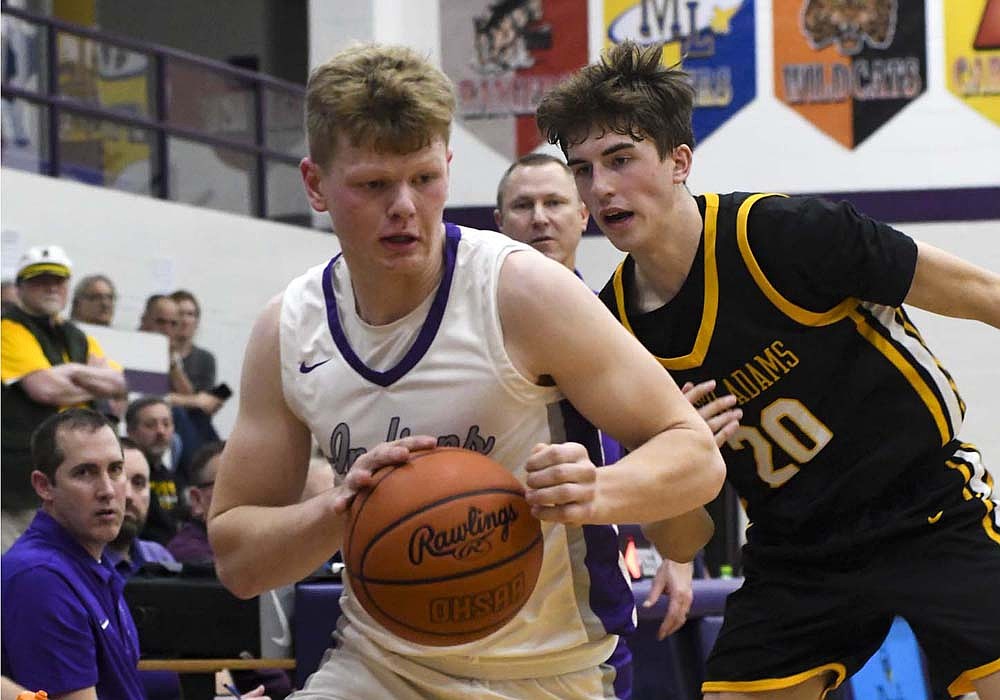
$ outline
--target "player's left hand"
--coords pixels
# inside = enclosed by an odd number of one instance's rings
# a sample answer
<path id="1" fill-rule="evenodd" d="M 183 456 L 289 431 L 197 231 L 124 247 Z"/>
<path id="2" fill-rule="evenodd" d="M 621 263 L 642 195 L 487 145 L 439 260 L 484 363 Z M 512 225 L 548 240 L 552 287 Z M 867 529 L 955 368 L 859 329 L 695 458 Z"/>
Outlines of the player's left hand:
<path id="1" fill-rule="evenodd" d="M 585 447 L 579 443 L 536 444 L 526 464 L 527 476 L 525 498 L 531 506 L 532 514 L 539 519 L 568 524 L 579 524 L 590 522 L 597 490 L 596 479 L 597 468 L 590 459 Z"/>
<path id="2" fill-rule="evenodd" d="M 679 629 L 686 621 L 693 599 L 693 563 L 679 563 L 665 558 L 659 567 L 652 583 L 649 595 L 643 603 L 643 607 L 652 607 L 663 592 L 669 596 L 668 608 L 657 634 L 657 638 L 661 640 Z"/>

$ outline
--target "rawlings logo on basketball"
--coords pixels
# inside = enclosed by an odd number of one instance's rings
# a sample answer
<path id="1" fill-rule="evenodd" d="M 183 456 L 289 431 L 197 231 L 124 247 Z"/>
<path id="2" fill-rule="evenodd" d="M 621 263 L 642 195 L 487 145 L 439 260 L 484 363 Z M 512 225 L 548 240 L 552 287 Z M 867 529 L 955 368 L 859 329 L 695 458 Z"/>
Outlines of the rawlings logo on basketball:
<path id="1" fill-rule="evenodd" d="M 802 25 L 806 36 L 813 48 L 820 49 L 835 42 L 841 55 L 850 56 L 858 54 L 866 43 L 873 48 L 885 49 L 892 43 L 896 28 L 897 0 L 805 0 L 802 17 Z"/>
<path id="2" fill-rule="evenodd" d="M 469 507 L 466 521 L 442 530 L 436 530 L 429 525 L 423 525 L 414 530 L 409 541 L 409 560 L 415 566 L 422 563 L 425 555 L 436 557 L 449 556 L 459 560 L 474 558 L 487 553 L 492 549 L 488 538 L 499 529 L 501 541 L 507 542 L 510 531 L 510 525 L 519 518 L 516 508 L 512 505 L 506 505 L 498 510 L 486 513 L 475 507 Z"/>

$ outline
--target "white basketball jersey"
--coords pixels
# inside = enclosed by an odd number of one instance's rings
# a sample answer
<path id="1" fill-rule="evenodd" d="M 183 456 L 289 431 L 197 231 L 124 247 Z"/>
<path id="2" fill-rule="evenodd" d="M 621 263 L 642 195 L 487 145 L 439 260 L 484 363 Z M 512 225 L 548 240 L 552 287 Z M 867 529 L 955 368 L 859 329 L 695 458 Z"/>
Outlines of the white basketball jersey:
<path id="1" fill-rule="evenodd" d="M 438 289 L 409 315 L 386 326 L 371 327 L 357 316 L 348 270 L 340 255 L 291 282 L 284 295 L 279 323 L 283 390 L 290 409 L 311 429 L 340 481 L 358 455 L 378 444 L 412 434 L 437 435 L 439 444 L 473 449 L 492 457 L 524 482 L 524 464 L 534 444 L 576 441 L 587 446 L 595 463 L 601 464 L 599 435 L 568 403 L 557 388 L 534 385 L 512 365 L 504 346 L 497 301 L 499 272 L 508 253 L 531 250 L 499 234 L 446 224 L 444 275 Z M 617 534 L 611 526 L 570 527 L 543 522 L 544 558 L 536 588 L 518 615 L 498 631 L 478 641 L 446 648 L 414 644 L 392 634 L 366 613 L 353 596 L 346 576 L 342 610 L 349 623 L 378 645 L 446 673 L 473 678 L 521 678 L 571 672 L 603 663 L 613 652 L 619 635 L 634 630 L 634 600 L 618 553 Z"/>

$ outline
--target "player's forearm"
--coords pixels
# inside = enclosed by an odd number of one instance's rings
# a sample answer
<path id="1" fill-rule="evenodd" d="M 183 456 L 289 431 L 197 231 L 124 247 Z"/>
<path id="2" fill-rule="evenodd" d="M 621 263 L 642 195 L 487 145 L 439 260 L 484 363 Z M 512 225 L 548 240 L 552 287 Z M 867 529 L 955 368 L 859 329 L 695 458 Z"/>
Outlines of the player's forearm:
<path id="1" fill-rule="evenodd" d="M 918 258 L 910 288 L 905 299 L 905 303 L 939 314 L 957 318 L 973 319 L 1000 328 L 1000 275 L 992 271 L 979 267 L 939 249 L 922 242 L 918 242 Z"/>
<path id="2" fill-rule="evenodd" d="M 679 562 L 690 562 L 709 540 L 714 532 L 714 523 L 704 507 L 700 507 L 676 517 L 651 523 L 645 523 L 641 526 L 644 535 L 656 548 L 660 555 L 664 558 Z"/>
<path id="3" fill-rule="evenodd" d="M 598 486 L 593 523 L 654 522 L 679 516 L 711 501 L 721 489 L 725 476 L 725 465 L 707 425 L 701 424 L 673 428 L 660 433 L 613 465 L 597 470 Z"/>
<path id="4" fill-rule="evenodd" d="M 340 548 L 345 520 L 333 512 L 332 499 L 323 494 L 303 502 L 283 507 L 239 506 L 210 517 L 209 532 L 219 578 L 236 596 L 248 598 L 278 587 L 299 581 L 312 573 Z"/>

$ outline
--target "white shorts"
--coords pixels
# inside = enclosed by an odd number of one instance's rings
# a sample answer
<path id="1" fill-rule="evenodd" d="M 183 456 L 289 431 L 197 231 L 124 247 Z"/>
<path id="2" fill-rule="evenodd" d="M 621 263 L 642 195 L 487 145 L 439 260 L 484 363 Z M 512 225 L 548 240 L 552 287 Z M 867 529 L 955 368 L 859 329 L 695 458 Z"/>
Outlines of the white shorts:
<path id="1" fill-rule="evenodd" d="M 529 679 L 483 680 L 448 675 L 417 663 L 411 659 L 385 650 L 357 633 L 348 625 L 334 633 L 338 645 L 326 653 L 318 670 L 309 677 L 303 689 L 289 696 L 289 700 L 381 700 L 388 697 L 397 700 L 466 700 L 470 698 L 489 700 L 611 700 L 616 699 L 615 682 L 619 672 L 610 661 L 594 668 L 553 676 Z M 630 693 L 631 677 L 617 679 L 625 682 Z M 630 676 L 630 667 L 622 673 Z"/>

